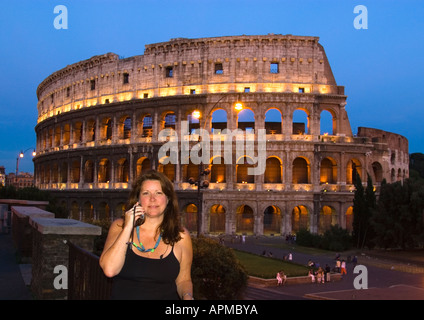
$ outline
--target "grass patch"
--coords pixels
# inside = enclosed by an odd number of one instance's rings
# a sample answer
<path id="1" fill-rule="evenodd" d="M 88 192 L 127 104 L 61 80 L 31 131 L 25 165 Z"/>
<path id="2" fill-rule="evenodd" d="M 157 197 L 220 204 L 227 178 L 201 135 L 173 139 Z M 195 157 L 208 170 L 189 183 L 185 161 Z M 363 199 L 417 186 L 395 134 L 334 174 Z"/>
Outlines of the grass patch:
<path id="1" fill-rule="evenodd" d="M 236 250 L 233 250 L 237 258 L 244 267 L 249 275 L 252 276 L 268 279 L 274 279 L 278 271 L 283 270 L 285 274 L 289 277 L 302 276 L 306 276 L 309 270 L 306 266 L 273 258 L 265 257 L 249 253 Z"/>

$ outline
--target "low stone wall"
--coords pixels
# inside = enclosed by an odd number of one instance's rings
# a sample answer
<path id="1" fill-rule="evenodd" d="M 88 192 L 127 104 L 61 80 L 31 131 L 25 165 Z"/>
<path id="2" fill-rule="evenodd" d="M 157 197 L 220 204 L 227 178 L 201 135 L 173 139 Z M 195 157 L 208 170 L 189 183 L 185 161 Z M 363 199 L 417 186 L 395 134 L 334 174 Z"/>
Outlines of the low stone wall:
<path id="1" fill-rule="evenodd" d="M 101 228 L 96 226 L 71 219 L 62 219 L 31 217 L 29 222 L 33 228 L 32 273 L 31 292 L 39 299 L 66 299 L 68 294 L 67 285 L 64 281 L 67 281 L 67 276 L 69 264 L 69 247 L 66 243 L 71 242 L 77 246 L 88 251 L 93 252 L 94 238 L 101 234 Z"/>
<path id="2" fill-rule="evenodd" d="M 54 218 L 55 215 L 52 213 L 44 210 L 37 207 L 23 206 L 11 206 L 12 220 L 12 238 L 15 246 L 19 255 L 21 262 L 28 263 L 30 262 L 32 255 L 32 228 L 29 223 L 30 217 L 37 217 Z"/>
<path id="3" fill-rule="evenodd" d="M 12 209 L 12 234 L 16 247 L 21 258 L 24 257 L 31 263 L 31 291 L 35 298 L 39 300 L 66 299 L 68 294 L 67 284 L 68 280 L 69 254 L 69 247 L 66 243 L 71 242 L 77 246 L 91 252 L 93 251 L 95 237 L 101 235 L 101 227 L 85 223 L 72 219 L 60 219 L 54 218 L 54 214 L 36 207 L 28 207 L 14 206 Z"/>
<path id="4" fill-rule="evenodd" d="M 277 286 L 277 280 L 275 279 L 265 279 L 257 277 L 249 276 L 248 280 L 248 284 L 253 286 L 260 287 L 272 287 Z M 311 283 L 311 278 L 308 276 L 299 276 L 297 277 L 287 277 L 287 281 L 286 281 L 285 285 L 295 285 Z M 341 279 L 341 274 L 339 273 L 331 273 L 330 276 L 330 282 L 342 280 Z"/>

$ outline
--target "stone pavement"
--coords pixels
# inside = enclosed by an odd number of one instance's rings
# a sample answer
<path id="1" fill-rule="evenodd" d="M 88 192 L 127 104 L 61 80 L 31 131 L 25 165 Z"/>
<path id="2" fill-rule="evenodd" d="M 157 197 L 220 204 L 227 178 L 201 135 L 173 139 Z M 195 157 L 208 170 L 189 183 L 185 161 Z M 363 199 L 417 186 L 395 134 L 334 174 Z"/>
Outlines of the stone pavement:
<path id="1" fill-rule="evenodd" d="M 424 266 L 416 266 L 407 261 L 403 263 L 378 259 L 363 255 L 358 255 L 358 265 L 366 266 L 368 274 L 368 289 L 356 290 L 354 286 L 354 280 L 359 274 L 353 274 L 354 265 L 347 263 L 347 275 L 344 275 L 342 280 L 321 284 L 314 283 L 293 285 L 289 285 L 282 287 L 248 287 L 245 293 L 245 300 L 293 300 L 314 299 L 337 300 L 424 300 Z M 245 243 L 226 241 L 225 244 L 229 247 L 257 254 L 272 252 L 273 257 L 281 259 L 288 254 L 288 250 L 280 249 L 270 246 L 286 240 L 278 237 L 247 237 Z M 327 263 L 331 267 L 335 266 L 334 254 L 318 254 L 310 255 L 296 251 L 296 245 L 290 249 L 294 262 L 306 265 L 309 259 L 315 262 L 319 262 L 322 267 Z M 346 259 L 346 254 L 340 257 Z"/>
<path id="2" fill-rule="evenodd" d="M 16 250 L 13 244 L 12 238 L 10 233 L 0 233 L 0 300 L 31 300 L 32 298 L 29 288 L 24 281 L 25 269 L 20 267 L 23 267 L 18 264 L 18 258 L 16 255 Z"/>

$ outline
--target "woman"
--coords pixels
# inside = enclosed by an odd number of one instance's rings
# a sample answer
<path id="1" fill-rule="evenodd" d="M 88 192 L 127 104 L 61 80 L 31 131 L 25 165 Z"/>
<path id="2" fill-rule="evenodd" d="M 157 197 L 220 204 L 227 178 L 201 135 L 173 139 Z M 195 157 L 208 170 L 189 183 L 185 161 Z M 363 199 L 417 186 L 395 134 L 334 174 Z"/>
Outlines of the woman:
<path id="1" fill-rule="evenodd" d="M 100 260 L 100 265 L 107 277 L 114 277 L 112 291 L 112 299 L 131 299 L 168 300 L 180 299 L 189 300 L 193 299 L 193 289 L 191 277 L 192 251 L 192 246 L 188 231 L 181 228 L 178 201 L 171 182 L 167 177 L 157 171 L 150 171 L 139 178 L 134 185 L 129 199 L 128 208 L 123 217 L 113 222 L 110 228 Z"/>

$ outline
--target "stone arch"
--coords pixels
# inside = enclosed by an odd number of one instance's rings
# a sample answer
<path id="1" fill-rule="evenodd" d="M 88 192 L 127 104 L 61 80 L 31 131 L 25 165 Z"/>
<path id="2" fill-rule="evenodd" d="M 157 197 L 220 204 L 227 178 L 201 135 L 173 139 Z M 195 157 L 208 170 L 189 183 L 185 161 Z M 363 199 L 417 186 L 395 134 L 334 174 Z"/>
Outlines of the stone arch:
<path id="1" fill-rule="evenodd" d="M 336 184 L 337 182 L 337 165 L 336 161 L 332 158 L 330 157 L 326 157 L 321 161 L 320 166 L 320 183 L 323 184 Z"/>
<path id="2" fill-rule="evenodd" d="M 304 205 L 298 205 L 293 208 L 292 213 L 292 230 L 295 234 L 296 233 L 301 230 L 309 230 L 310 228 L 310 215 L 308 207 Z"/>
<path id="3" fill-rule="evenodd" d="M 98 176 L 98 182 L 101 183 L 106 183 L 110 181 L 111 177 L 111 165 L 109 159 L 105 158 L 104 158 L 99 161 Z"/>
<path id="4" fill-rule="evenodd" d="M 110 207 L 108 203 L 103 201 L 97 206 L 97 220 L 104 221 L 109 221 L 110 219 Z"/>
<path id="5" fill-rule="evenodd" d="M 225 233 L 226 219 L 226 210 L 224 206 L 220 204 L 216 204 L 212 205 L 209 211 L 209 232 L 212 233 L 218 234 L 223 233 Z"/>
<path id="6" fill-rule="evenodd" d="M 280 208 L 274 205 L 273 205 L 266 207 L 263 213 L 263 234 L 265 235 L 276 234 L 280 234 L 281 230 L 282 217 Z"/>
<path id="7" fill-rule="evenodd" d="M 248 174 L 248 168 L 253 168 L 253 161 L 250 157 L 246 156 L 242 156 L 237 160 L 236 169 L 236 179 L 237 183 L 254 183 L 254 176 Z"/>
<path id="8" fill-rule="evenodd" d="M 318 232 L 319 234 L 323 234 L 325 231 L 330 230 L 331 226 L 334 226 L 338 224 L 337 214 L 336 210 L 332 207 L 327 205 L 325 205 L 321 207 L 319 219 Z"/>
<path id="9" fill-rule="evenodd" d="M 149 158 L 145 157 L 140 157 L 136 162 L 136 178 L 140 177 L 140 176 L 146 172 L 151 169 L 151 162 Z"/>
<path id="10" fill-rule="evenodd" d="M 211 122 L 210 129 L 211 127 L 211 132 L 214 133 L 221 131 L 221 134 L 225 128 L 226 130 L 228 126 L 227 121 L 228 123 L 228 117 L 227 112 L 225 109 L 219 108 L 213 110 L 211 116 Z"/>
<path id="11" fill-rule="evenodd" d="M 293 119 L 292 125 L 293 127 L 293 131 L 292 131 L 294 135 L 302 135 L 309 134 L 310 128 L 309 114 L 308 110 L 302 108 L 298 108 L 293 111 L 292 119 Z"/>
<path id="12" fill-rule="evenodd" d="M 241 205 L 237 208 L 236 213 L 236 233 L 247 234 L 253 234 L 254 226 L 254 212 L 252 208 L 248 205 Z"/>
<path id="13" fill-rule="evenodd" d="M 184 206 L 183 205 L 182 216 L 182 223 L 185 228 L 191 232 L 195 232 L 197 231 L 198 211 L 198 206 L 193 203 L 189 203 Z"/>
<path id="14" fill-rule="evenodd" d="M 249 108 L 244 108 L 244 109 L 240 111 L 237 115 L 237 128 L 240 129 L 246 133 L 253 133 L 255 129 L 255 115 L 253 111 Z"/>
<path id="15" fill-rule="evenodd" d="M 224 158 L 220 156 L 216 156 L 212 158 L 211 165 L 210 182 L 213 183 L 225 183 L 226 181 L 226 166 L 224 162 Z"/>
<path id="16" fill-rule="evenodd" d="M 276 108 L 270 108 L 266 111 L 265 116 L 265 126 L 266 134 L 281 134 L 282 132 L 282 127 L 283 123 L 282 118 L 282 114 L 280 110 Z"/>
<path id="17" fill-rule="evenodd" d="M 349 160 L 346 167 L 346 183 L 349 184 L 353 184 L 355 183 L 355 179 L 357 173 L 358 174 L 362 181 L 362 166 L 361 162 L 357 159 L 355 158 L 353 158 Z"/>
<path id="18" fill-rule="evenodd" d="M 353 206 L 349 206 L 346 211 L 345 215 L 346 227 L 345 225 L 346 230 L 350 233 L 352 233 L 353 229 Z"/>
<path id="19" fill-rule="evenodd" d="M 325 109 L 323 109 L 320 114 L 320 135 L 335 135 L 337 131 L 337 127 L 336 117 L 333 110 Z"/>
<path id="20" fill-rule="evenodd" d="M 84 165 L 84 183 L 93 183 L 94 181 L 94 164 L 93 160 L 90 159 L 86 161 Z"/>
<path id="21" fill-rule="evenodd" d="M 372 163 L 372 167 L 374 178 L 375 183 L 381 183 L 383 179 L 383 170 L 382 165 L 378 162 L 376 161 Z"/>
<path id="22" fill-rule="evenodd" d="M 298 157 L 293 160 L 292 179 L 293 184 L 306 184 L 310 183 L 310 164 L 306 157 Z"/>
<path id="23" fill-rule="evenodd" d="M 283 169 L 281 161 L 282 160 L 275 156 L 271 156 L 266 159 L 266 164 L 264 176 L 264 183 L 282 183 L 283 171 Z"/>

